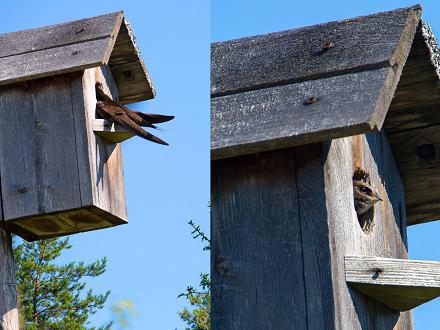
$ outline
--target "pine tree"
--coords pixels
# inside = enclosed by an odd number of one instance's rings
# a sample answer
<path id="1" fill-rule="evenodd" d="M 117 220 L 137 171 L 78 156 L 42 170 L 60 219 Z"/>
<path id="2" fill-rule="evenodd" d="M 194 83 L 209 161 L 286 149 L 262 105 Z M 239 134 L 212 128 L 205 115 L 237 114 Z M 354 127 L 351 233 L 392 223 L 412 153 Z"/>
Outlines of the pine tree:
<path id="1" fill-rule="evenodd" d="M 191 310 L 185 307 L 184 310 L 178 313 L 181 319 L 189 326 L 186 330 L 210 330 L 211 295 L 210 291 L 211 285 L 209 273 L 200 273 L 200 282 L 199 286 L 200 290 L 196 290 L 193 286 L 188 286 L 185 293 L 180 294 L 178 297 L 186 297 L 191 306 Z M 187 223 L 194 229 L 191 233 L 194 239 L 199 238 L 204 242 L 205 240 L 208 244 L 202 249 L 205 251 L 210 251 L 210 240 L 201 229 L 200 226 L 196 226 L 192 220 Z"/>
<path id="2" fill-rule="evenodd" d="M 83 262 L 73 262 L 62 265 L 56 263 L 56 259 L 62 254 L 63 250 L 71 248 L 68 238 L 64 239 L 52 239 L 29 243 L 14 244 L 14 253 L 16 261 L 16 276 L 19 295 L 21 323 L 21 329 L 32 330 L 43 330 L 47 329 L 54 330 L 68 329 L 73 330 L 86 330 L 97 329 L 89 326 L 89 317 L 103 307 L 110 293 L 108 290 L 105 294 L 94 294 L 91 289 L 84 293 L 85 288 L 84 277 L 98 277 L 106 271 L 106 257 L 87 265 Z M 111 324 L 98 328 L 99 329 L 109 329 Z"/>

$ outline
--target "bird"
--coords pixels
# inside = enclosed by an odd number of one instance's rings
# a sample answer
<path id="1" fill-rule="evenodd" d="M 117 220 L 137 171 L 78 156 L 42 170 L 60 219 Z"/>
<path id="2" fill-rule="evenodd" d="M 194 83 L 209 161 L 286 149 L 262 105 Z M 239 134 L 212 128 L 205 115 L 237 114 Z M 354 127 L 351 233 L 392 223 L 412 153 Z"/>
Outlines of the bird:
<path id="1" fill-rule="evenodd" d="M 152 134 L 144 130 L 141 126 L 147 127 L 155 129 L 160 129 L 155 124 L 169 121 L 175 118 L 173 117 L 175 116 L 154 114 L 148 114 L 137 111 L 131 110 L 115 101 L 105 93 L 102 83 L 96 82 L 95 86 L 97 99 L 96 110 L 99 115 L 104 119 L 108 120 L 126 129 L 136 135 L 152 142 L 164 145 L 168 145 L 169 144 Z"/>
<path id="2" fill-rule="evenodd" d="M 353 184 L 354 198 L 355 209 L 358 215 L 359 216 L 365 213 L 374 206 L 377 202 L 382 201 L 382 199 L 374 188 L 367 183 L 363 181 L 359 180 L 353 180 Z"/>

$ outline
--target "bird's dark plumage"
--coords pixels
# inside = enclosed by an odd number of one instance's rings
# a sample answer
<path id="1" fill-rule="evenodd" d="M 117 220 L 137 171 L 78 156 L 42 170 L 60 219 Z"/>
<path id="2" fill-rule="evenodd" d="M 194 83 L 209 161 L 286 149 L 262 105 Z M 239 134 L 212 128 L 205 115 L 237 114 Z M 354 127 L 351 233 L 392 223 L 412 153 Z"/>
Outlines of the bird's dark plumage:
<path id="1" fill-rule="evenodd" d="M 112 100 L 104 91 L 101 82 L 96 82 L 96 90 L 98 102 L 97 103 L 97 111 L 100 116 L 121 126 L 140 137 L 159 144 L 167 145 L 169 144 L 141 128 L 140 126 L 148 127 L 158 129 L 154 124 L 168 121 L 173 119 L 174 116 L 151 114 L 146 114 L 138 111 L 134 111 Z"/>

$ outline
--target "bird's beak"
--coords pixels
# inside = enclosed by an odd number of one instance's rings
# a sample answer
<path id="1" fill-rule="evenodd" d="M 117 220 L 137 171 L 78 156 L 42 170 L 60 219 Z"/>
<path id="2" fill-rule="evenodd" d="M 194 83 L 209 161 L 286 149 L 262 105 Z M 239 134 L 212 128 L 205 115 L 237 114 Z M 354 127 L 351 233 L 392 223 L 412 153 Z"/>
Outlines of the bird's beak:
<path id="1" fill-rule="evenodd" d="M 379 196 L 377 194 L 376 198 L 379 200 L 377 201 L 383 201 L 383 199 Z"/>

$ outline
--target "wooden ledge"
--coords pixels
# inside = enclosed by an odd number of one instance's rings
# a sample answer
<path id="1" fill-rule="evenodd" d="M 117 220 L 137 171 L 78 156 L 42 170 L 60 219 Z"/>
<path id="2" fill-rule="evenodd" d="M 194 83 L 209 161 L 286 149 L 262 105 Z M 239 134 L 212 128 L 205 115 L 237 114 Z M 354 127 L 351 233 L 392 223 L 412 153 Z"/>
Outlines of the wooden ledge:
<path id="1" fill-rule="evenodd" d="M 395 310 L 402 311 L 406 311 L 440 296 L 440 262 L 385 258 L 362 256 L 345 256 L 345 270 L 346 282 L 350 284 L 353 288 Z"/>
<path id="2" fill-rule="evenodd" d="M 109 121 L 102 119 L 94 119 L 93 124 L 93 129 L 94 133 L 103 138 L 114 143 L 120 143 L 136 135 L 127 130 Z"/>

